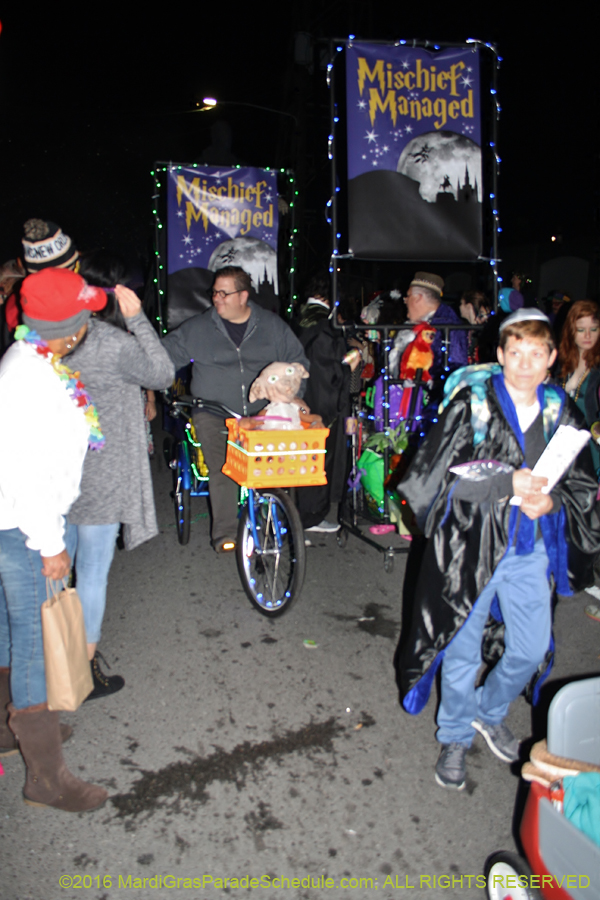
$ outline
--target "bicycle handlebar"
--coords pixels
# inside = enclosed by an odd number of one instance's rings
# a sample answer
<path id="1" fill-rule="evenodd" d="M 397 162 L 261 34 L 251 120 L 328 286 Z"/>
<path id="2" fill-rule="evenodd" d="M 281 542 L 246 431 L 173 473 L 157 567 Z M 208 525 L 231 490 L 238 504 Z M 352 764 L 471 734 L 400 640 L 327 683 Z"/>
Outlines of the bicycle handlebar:
<path id="1" fill-rule="evenodd" d="M 184 395 L 174 398 L 170 397 L 168 391 L 164 391 L 165 397 L 170 408 L 170 410 L 177 411 L 194 408 L 204 410 L 210 413 L 218 415 L 224 418 L 234 418 L 238 419 L 242 416 L 235 412 L 225 405 L 213 400 L 206 400 L 188 395 Z"/>

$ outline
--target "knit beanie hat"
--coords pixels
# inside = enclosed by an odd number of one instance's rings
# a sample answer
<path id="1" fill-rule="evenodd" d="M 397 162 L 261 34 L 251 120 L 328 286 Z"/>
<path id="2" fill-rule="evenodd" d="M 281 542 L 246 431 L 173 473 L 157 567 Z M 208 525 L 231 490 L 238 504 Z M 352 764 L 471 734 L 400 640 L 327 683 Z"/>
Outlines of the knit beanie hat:
<path id="1" fill-rule="evenodd" d="M 62 231 L 59 226 L 52 222 L 35 218 L 31 218 L 24 223 L 24 236 L 22 241 L 25 264 L 29 274 L 33 273 L 47 267 L 64 268 L 74 269 L 79 258 L 79 254 L 71 238 Z"/>

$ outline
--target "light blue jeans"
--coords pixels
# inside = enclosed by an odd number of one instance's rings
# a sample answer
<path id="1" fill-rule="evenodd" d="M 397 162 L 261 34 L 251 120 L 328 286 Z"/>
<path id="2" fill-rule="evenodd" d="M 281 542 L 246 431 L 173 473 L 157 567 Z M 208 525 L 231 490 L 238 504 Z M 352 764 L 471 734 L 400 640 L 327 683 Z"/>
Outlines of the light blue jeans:
<path id="1" fill-rule="evenodd" d="M 454 742 L 470 745 L 475 733 L 471 723 L 476 717 L 491 725 L 501 723 L 507 714 L 510 703 L 517 698 L 543 660 L 550 644 L 551 630 L 551 599 L 547 575 L 548 559 L 543 540 L 538 540 L 531 554 L 517 556 L 514 548 L 510 549 L 497 567 L 492 577 L 478 598 L 467 620 L 445 650 L 441 678 L 441 700 L 437 718 L 439 729 L 435 738 L 444 745 Z M 483 686 L 475 690 L 475 681 L 482 662 L 481 653 L 482 636 L 494 595 L 497 595 L 505 627 L 505 649 L 501 658 L 488 675 Z"/>
<path id="2" fill-rule="evenodd" d="M 10 681 L 12 701 L 15 708 L 20 709 L 47 702 L 40 608 L 47 596 L 46 579 L 41 573 L 42 561 L 40 553 L 27 548 L 25 534 L 16 528 L 7 530 L 0 530 L 0 667 L 10 667 L 11 672 Z M 71 560 L 74 556 L 77 534 L 74 526 L 67 526 L 65 532 L 65 544 Z"/>
<path id="3" fill-rule="evenodd" d="M 77 551 L 75 563 L 76 577 L 76 588 L 81 601 L 84 616 L 87 644 L 98 643 L 101 636 L 101 629 L 106 603 L 107 579 L 114 555 L 116 539 L 119 531 L 120 522 L 103 525 L 77 525 Z"/>

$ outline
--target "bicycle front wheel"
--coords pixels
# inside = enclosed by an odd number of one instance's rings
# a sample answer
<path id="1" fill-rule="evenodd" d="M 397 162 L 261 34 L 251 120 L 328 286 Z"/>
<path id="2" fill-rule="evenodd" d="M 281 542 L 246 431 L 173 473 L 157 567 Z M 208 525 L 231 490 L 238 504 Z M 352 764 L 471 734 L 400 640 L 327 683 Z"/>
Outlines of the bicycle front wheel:
<path id="1" fill-rule="evenodd" d="M 189 480 L 189 462 L 185 446 L 180 444 L 176 449 L 176 458 L 173 464 L 173 497 L 176 521 L 177 535 L 180 544 L 185 545 L 190 541 L 191 510 L 190 487 L 185 488 L 186 473 Z M 187 469 L 184 473 L 184 465 Z"/>
<path id="2" fill-rule="evenodd" d="M 250 507 L 252 493 L 242 511 L 239 524 L 236 556 L 239 574 L 246 593 L 254 607 L 262 614 L 269 617 L 276 617 L 288 609 L 300 593 L 305 575 L 305 554 L 304 533 L 298 511 L 287 494 L 281 490 L 274 489 L 254 492 L 253 510 L 254 524 Z"/>

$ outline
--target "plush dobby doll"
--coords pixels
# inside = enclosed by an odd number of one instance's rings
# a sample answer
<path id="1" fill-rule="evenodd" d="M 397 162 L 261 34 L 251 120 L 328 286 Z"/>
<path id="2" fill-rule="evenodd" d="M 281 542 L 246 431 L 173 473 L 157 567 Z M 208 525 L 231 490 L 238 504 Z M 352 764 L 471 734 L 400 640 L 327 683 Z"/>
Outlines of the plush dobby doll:
<path id="1" fill-rule="evenodd" d="M 273 362 L 263 369 L 252 384 L 249 391 L 249 399 L 251 403 L 261 399 L 269 399 L 269 404 L 257 416 L 245 418 L 239 421 L 241 426 L 248 429 L 275 430 L 296 430 L 302 427 L 301 423 L 306 422 L 312 427 L 323 427 L 321 416 L 311 415 L 301 399 L 297 395 L 302 380 L 308 378 L 309 374 L 305 367 L 299 363 Z"/>

